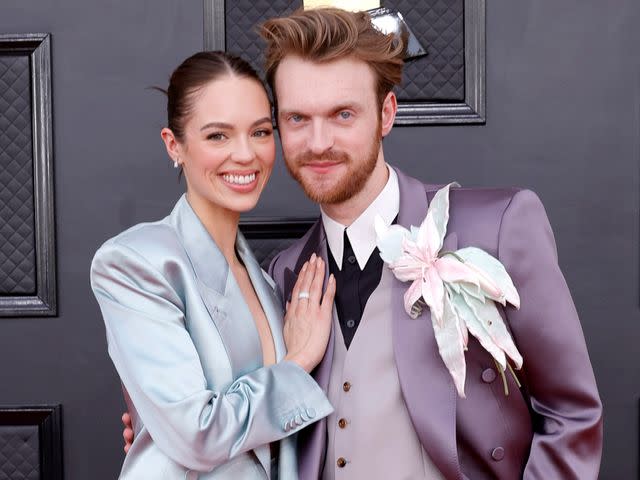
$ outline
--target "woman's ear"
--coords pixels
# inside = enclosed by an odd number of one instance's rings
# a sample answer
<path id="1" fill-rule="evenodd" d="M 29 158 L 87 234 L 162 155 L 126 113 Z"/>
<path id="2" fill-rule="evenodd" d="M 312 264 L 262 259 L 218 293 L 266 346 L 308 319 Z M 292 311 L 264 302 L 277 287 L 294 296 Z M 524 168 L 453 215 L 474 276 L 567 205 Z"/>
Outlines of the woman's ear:
<path id="1" fill-rule="evenodd" d="M 384 100 L 382 105 L 381 118 L 381 133 L 383 137 L 387 135 L 390 131 L 394 124 L 395 118 L 397 111 L 397 99 L 394 92 L 390 91 L 387 95 Z"/>
<path id="2" fill-rule="evenodd" d="M 165 127 L 161 131 L 161 137 L 165 144 L 166 149 L 169 156 L 173 162 L 178 164 L 182 163 L 180 159 L 180 145 L 176 139 L 174 133 L 170 129 Z"/>

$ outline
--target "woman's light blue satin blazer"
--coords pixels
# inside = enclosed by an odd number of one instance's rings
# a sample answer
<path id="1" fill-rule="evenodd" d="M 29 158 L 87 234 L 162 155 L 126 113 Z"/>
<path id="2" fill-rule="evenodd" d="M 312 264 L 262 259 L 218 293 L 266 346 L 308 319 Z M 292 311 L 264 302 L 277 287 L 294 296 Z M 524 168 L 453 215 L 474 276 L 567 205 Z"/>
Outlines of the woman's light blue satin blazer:
<path id="1" fill-rule="evenodd" d="M 332 408 L 323 392 L 308 373 L 292 362 L 282 361 L 264 368 L 260 340 L 254 321 L 225 259 L 183 195 L 169 216 L 158 222 L 137 225 L 106 242 L 95 255 L 91 269 L 91 284 L 104 318 L 109 353 L 120 377 L 135 431 L 135 440 L 124 461 L 120 479 L 272 479 L 269 443 L 280 440 L 278 478 L 297 479 L 294 433 L 331 413 Z M 282 334 L 282 306 L 274 290 L 275 286 L 258 264 L 242 235 L 238 233 L 236 247 L 249 275 L 271 328 L 278 360 L 282 360 L 286 352 Z"/>

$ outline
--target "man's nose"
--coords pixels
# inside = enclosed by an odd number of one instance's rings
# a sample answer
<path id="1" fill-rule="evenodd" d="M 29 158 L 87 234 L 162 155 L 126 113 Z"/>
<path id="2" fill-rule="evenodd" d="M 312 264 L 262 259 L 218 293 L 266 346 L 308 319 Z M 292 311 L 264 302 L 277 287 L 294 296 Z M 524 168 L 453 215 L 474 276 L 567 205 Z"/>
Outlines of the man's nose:
<path id="1" fill-rule="evenodd" d="M 315 154 L 321 154 L 332 148 L 334 141 L 333 134 L 329 125 L 325 122 L 321 120 L 317 120 L 313 122 L 309 147 L 310 151 Z"/>

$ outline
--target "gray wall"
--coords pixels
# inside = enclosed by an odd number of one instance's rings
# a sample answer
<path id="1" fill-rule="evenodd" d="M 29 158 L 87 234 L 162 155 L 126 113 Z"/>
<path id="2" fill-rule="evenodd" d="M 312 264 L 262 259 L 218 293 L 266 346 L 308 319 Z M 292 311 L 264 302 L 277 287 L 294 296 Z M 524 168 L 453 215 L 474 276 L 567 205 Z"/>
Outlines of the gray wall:
<path id="1" fill-rule="evenodd" d="M 536 189 L 544 202 L 556 234 L 562 266 L 579 310 L 605 408 L 605 447 L 601 479 L 636 479 L 638 468 L 638 402 L 640 382 L 637 341 L 640 337 L 638 268 L 640 123 L 640 67 L 636 48 L 640 43 L 640 5 L 637 0 L 512 2 L 508 0 L 487 0 L 487 122 L 486 126 L 397 127 L 385 142 L 386 160 L 434 184 L 455 179 L 464 185 L 520 185 Z M 89 2 L 81 0 L 3 0 L 0 6 L 0 33 L 52 32 L 54 134 L 59 306 L 59 318 L 0 319 L 0 404 L 63 403 L 65 479 L 115 479 L 122 460 L 119 416 L 122 408 L 119 383 L 106 353 L 103 323 L 87 282 L 91 256 L 102 241 L 135 222 L 163 217 L 182 189 L 162 148 L 158 132 L 163 122 L 163 97 L 144 88 L 151 85 L 165 85 L 170 71 L 181 59 L 202 47 L 202 7 L 200 1 L 184 2 L 164 0 Z M 316 211 L 279 166 L 256 215 L 312 215 Z"/>

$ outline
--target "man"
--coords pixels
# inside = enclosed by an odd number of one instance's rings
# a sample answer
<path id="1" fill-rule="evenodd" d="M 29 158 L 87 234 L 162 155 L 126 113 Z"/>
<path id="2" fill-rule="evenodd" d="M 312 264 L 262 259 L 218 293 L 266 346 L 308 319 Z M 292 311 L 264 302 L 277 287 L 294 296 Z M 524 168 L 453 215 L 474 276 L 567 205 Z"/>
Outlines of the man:
<path id="1" fill-rule="evenodd" d="M 300 479 L 532 479 L 597 479 L 602 445 L 602 409 L 578 317 L 557 261 L 553 236 L 543 207 L 533 192 L 514 189 L 503 190 L 453 189 L 450 195 L 450 215 L 444 247 L 449 251 L 468 246 L 480 247 L 501 261 L 517 287 L 521 300 L 521 309 L 505 308 L 503 313 L 525 365 L 517 372 L 522 388 L 509 376 L 506 380 L 509 394 L 505 395 L 498 371 L 490 355 L 471 336 L 465 357 L 467 372 L 464 398 L 458 397 L 453 382 L 439 354 L 428 308 L 415 321 L 405 312 L 403 297 L 408 285 L 395 279 L 378 255 L 373 219 L 378 213 L 387 225 L 395 222 L 405 227 L 421 225 L 436 189 L 387 166 L 381 141 L 391 130 L 398 107 L 392 88 L 401 81 L 403 48 L 393 37 L 381 34 L 371 24 L 366 14 L 319 8 L 268 21 L 261 32 L 266 40 L 266 76 L 276 98 L 276 114 L 287 168 L 312 200 L 320 203 L 321 217 L 305 236 L 275 258 L 269 270 L 286 302 L 302 264 L 314 252 L 327 262 L 337 281 L 335 324 L 325 357 L 314 373 L 318 382 L 328 393 L 336 413 L 298 434 Z"/>
<path id="2" fill-rule="evenodd" d="M 400 82 L 403 50 L 394 38 L 380 34 L 371 24 L 366 14 L 321 8 L 267 21 L 261 32 L 266 41 L 266 76 L 276 98 L 277 121 L 287 168 L 311 199 L 321 204 L 321 219 L 295 244 L 275 258 L 269 270 L 287 301 L 300 266 L 314 252 L 326 260 L 337 281 L 336 307 L 337 315 L 328 350 L 314 375 L 327 391 L 336 413 L 299 434 L 299 473 L 301 479 L 435 479 L 596 479 L 598 474 L 602 441 L 601 404 L 577 314 L 557 262 L 553 236 L 542 204 L 531 191 L 455 189 L 450 193 L 450 217 L 445 244 L 447 250 L 476 245 L 502 261 L 520 293 L 521 309 L 504 308 L 504 316 L 525 364 L 518 374 L 522 389 L 508 376 L 509 396 L 505 394 L 492 357 L 471 337 L 465 357 L 467 366 L 466 398 L 459 398 L 437 349 L 428 309 L 414 321 L 405 311 L 402 299 L 408 285 L 395 279 L 381 260 L 376 247 L 374 216 L 379 213 L 387 224 L 420 225 L 436 189 L 386 165 L 381 139 L 391 131 L 398 106 L 392 88 Z"/>

